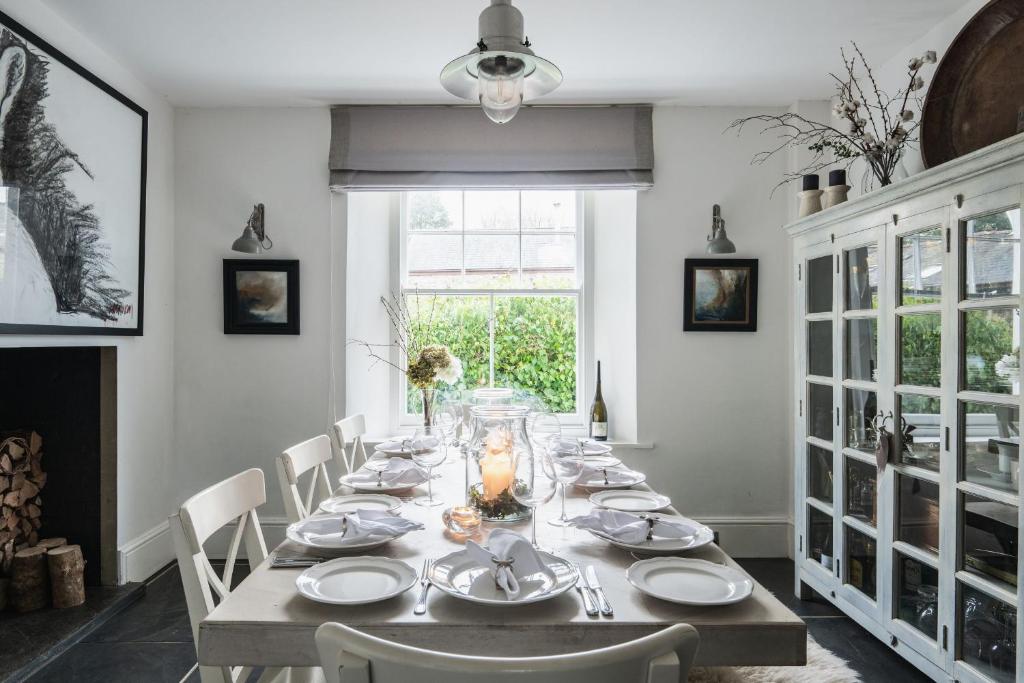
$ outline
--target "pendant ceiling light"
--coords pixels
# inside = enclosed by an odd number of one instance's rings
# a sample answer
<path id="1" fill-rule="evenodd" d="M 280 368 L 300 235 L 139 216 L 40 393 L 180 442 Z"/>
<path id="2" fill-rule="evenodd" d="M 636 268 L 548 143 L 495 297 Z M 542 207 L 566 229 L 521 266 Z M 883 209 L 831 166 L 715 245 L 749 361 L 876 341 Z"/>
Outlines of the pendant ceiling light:
<path id="1" fill-rule="evenodd" d="M 450 93 L 466 100 L 478 101 L 488 117 L 496 123 L 505 123 L 513 118 L 524 100 L 531 100 L 553 91 L 562 81 L 561 71 L 552 63 L 535 55 L 528 39 L 524 37 L 524 25 L 522 13 L 511 4 L 511 0 L 491 0 L 491 5 L 482 11 L 479 18 L 479 40 L 475 49 L 445 66 L 440 75 L 441 84 Z"/>

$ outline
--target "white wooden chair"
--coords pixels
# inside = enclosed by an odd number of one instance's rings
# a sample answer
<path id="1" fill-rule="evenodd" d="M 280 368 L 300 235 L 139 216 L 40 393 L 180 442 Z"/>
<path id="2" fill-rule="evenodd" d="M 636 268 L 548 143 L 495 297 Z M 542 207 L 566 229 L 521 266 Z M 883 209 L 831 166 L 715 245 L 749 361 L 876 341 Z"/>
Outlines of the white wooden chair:
<path id="1" fill-rule="evenodd" d="M 266 559 L 267 551 L 256 509 L 267 501 L 263 471 L 253 468 L 231 477 L 196 494 L 184 502 L 177 513 L 170 516 L 169 523 L 184 589 L 195 643 L 198 648 L 199 623 L 214 609 L 217 600 L 223 599 L 230 591 L 235 562 L 242 543 L 251 570 Z M 228 547 L 223 574 L 219 576 L 211 564 L 203 545 L 215 532 L 232 523 L 237 524 Z M 240 683 L 246 681 L 252 672 L 252 667 L 210 667 L 200 666 L 201 683 Z M 265 669 L 259 678 L 259 682 L 272 681 L 276 683 L 324 680 L 319 669 Z"/>
<path id="2" fill-rule="evenodd" d="M 280 486 L 287 516 L 290 523 L 294 523 L 306 518 L 317 509 L 318 503 L 332 495 L 332 489 L 326 465 L 333 457 L 330 439 L 327 435 L 319 435 L 287 449 L 276 459 L 276 463 Z M 299 492 L 299 478 L 308 471 L 313 471 L 305 498 Z"/>
<path id="3" fill-rule="evenodd" d="M 367 455 L 363 440 L 366 433 L 366 423 L 364 414 L 357 414 L 345 418 L 337 422 L 333 426 L 338 456 L 338 466 L 341 474 L 349 474 L 357 469 L 357 455 L 361 455 L 362 462 L 367 461 Z M 345 445 L 351 442 L 351 450 L 347 449 Z"/>
<path id="4" fill-rule="evenodd" d="M 697 631 L 690 625 L 674 625 L 660 632 L 629 642 L 601 649 L 562 655 L 521 658 L 498 658 L 449 654 L 425 650 L 380 639 L 337 623 L 324 623 L 316 631 L 316 642 L 327 683 L 461 683 L 511 683 L 685 683 L 699 643 Z"/>

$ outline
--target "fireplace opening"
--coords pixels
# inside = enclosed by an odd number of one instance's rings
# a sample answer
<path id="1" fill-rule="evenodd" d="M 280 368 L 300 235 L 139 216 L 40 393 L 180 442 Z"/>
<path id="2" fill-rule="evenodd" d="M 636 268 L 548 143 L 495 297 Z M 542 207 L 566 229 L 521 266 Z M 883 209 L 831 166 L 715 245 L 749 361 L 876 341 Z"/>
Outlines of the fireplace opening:
<path id="1" fill-rule="evenodd" d="M 90 586 L 117 584 L 116 531 L 116 349 L 112 347 L 47 347 L 0 349 L 0 571 L 4 570 L 4 554 L 47 538 L 66 538 L 68 544 L 80 545 L 85 562 L 85 585 Z"/>

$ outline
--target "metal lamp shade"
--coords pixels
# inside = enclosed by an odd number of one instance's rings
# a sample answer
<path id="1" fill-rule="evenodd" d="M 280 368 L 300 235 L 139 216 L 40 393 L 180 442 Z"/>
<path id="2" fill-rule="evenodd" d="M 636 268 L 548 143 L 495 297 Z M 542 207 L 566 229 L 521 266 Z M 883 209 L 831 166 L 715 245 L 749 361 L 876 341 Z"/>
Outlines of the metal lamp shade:
<path id="1" fill-rule="evenodd" d="M 263 252 L 263 248 L 251 227 L 246 226 L 243 231 L 242 235 L 233 242 L 231 249 L 237 252 L 255 254 L 259 254 Z"/>
<path id="2" fill-rule="evenodd" d="M 726 235 L 724 228 L 716 231 L 713 238 L 709 241 L 706 247 L 706 253 L 713 254 L 726 254 L 735 253 L 736 249 L 733 243 Z"/>

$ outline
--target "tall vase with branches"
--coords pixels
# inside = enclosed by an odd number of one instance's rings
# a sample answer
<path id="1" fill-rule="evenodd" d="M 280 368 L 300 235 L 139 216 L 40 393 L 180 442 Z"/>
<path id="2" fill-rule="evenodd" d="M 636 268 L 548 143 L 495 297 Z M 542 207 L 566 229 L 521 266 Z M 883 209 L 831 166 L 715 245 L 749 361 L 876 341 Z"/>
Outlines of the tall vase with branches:
<path id="1" fill-rule="evenodd" d="M 777 153 L 789 148 L 807 148 L 814 154 L 810 162 L 797 171 L 786 174 L 775 189 L 806 174 L 812 174 L 838 163 L 849 169 L 857 159 L 863 159 L 867 167 L 864 180 L 864 189 L 868 189 L 874 179 L 881 186 L 892 184 L 898 166 L 906 151 L 917 142 L 918 114 L 922 106 L 921 96 L 925 83 L 920 73 L 925 66 L 936 62 L 936 52 L 929 51 L 909 61 L 907 71 L 908 84 L 891 95 L 879 87 L 874 74 L 857 43 L 851 43 L 853 51 L 852 57 L 841 49 L 845 72 L 840 75 L 830 74 L 836 87 L 833 110 L 835 124 L 813 121 L 798 113 L 762 114 L 735 120 L 728 129 L 740 132 L 749 124 L 760 124 L 762 135 L 777 135 L 778 145 L 754 156 L 753 163 L 762 164 Z"/>
<path id="2" fill-rule="evenodd" d="M 373 361 L 383 363 L 403 373 L 410 385 L 419 390 L 422 400 L 423 422 L 425 427 L 431 427 L 433 404 L 439 381 L 454 386 L 464 374 L 461 360 L 452 354 L 446 346 L 426 344 L 433 318 L 433 305 L 427 316 L 413 316 L 410 312 L 406 296 L 402 294 L 379 298 L 394 332 L 394 340 L 390 343 L 373 343 L 363 340 L 350 339 L 349 343 L 363 346 Z"/>

